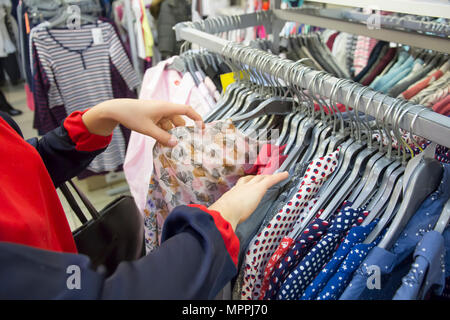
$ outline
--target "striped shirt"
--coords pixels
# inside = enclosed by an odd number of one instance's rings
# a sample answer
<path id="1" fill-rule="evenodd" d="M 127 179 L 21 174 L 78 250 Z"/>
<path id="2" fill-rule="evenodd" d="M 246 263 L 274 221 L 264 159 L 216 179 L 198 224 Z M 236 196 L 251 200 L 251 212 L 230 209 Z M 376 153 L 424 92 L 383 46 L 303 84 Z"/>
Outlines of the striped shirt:
<path id="1" fill-rule="evenodd" d="M 64 29 L 47 29 L 36 31 L 33 37 L 33 43 L 43 72 L 48 80 L 47 107 L 51 109 L 63 105 L 67 114 L 92 107 L 104 101 L 114 98 L 111 76 L 111 62 L 125 82 L 131 91 L 139 85 L 139 81 L 122 45 L 112 25 L 106 22 L 100 22 L 96 25 L 90 24 L 74 30 Z M 97 172 L 113 171 L 123 164 L 125 155 L 125 141 L 120 129 L 116 127 L 111 143 L 104 153 L 95 158 L 88 168 L 90 171 Z M 101 29 L 101 40 L 94 42 L 92 29 Z"/>

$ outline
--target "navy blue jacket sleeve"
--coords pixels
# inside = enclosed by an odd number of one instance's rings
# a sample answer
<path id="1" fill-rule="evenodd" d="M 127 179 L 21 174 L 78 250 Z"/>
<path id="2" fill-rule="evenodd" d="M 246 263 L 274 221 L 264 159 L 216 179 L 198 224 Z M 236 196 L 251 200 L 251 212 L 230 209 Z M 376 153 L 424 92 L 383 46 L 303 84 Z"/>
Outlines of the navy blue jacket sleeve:
<path id="1" fill-rule="evenodd" d="M 106 148 L 88 152 L 76 150 L 76 145 L 71 139 L 66 129 L 63 125 L 43 135 L 40 139 L 33 138 L 26 141 L 37 149 L 51 177 L 55 187 L 59 187 L 63 183 L 76 176 L 86 169 L 95 157 L 103 152 Z M 14 129 L 23 137 L 21 130 L 12 118 L 7 114 L 0 111 L 0 116 Z"/>
<path id="2" fill-rule="evenodd" d="M 179 206 L 167 217 L 163 230 L 161 248 L 137 261 L 121 263 L 113 275 L 106 278 L 101 268 L 95 270 L 91 269 L 89 258 L 83 255 L 50 252 L 20 245 L 0 242 L 0 299 L 181 299 L 213 299 L 224 286 L 235 276 L 237 269 L 226 249 L 223 239 L 211 215 L 197 208 Z M 67 283 L 75 285 L 78 267 L 80 278 L 79 284 L 80 289 L 68 289 Z"/>

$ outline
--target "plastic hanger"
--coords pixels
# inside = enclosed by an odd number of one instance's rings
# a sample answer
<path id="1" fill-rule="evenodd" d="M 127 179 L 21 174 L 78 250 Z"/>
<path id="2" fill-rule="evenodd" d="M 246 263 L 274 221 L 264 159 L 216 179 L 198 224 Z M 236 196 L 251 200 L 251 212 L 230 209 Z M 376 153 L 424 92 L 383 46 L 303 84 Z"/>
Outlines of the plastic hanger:
<path id="1" fill-rule="evenodd" d="M 305 113 L 300 113 L 299 118 L 302 118 L 297 125 L 295 122 L 295 117 L 293 122 L 295 125 L 291 130 L 290 137 L 285 150 L 284 154 L 288 156 L 280 167 L 276 172 L 281 172 L 287 170 L 291 167 L 304 155 L 306 148 L 310 145 L 313 131 L 318 122 L 314 118 L 314 104 L 309 96 L 307 96 L 298 86 L 293 86 L 295 89 L 297 97 L 299 101 L 305 101 L 305 106 L 309 105 L 311 112 L 309 116 Z M 302 69 L 298 76 L 302 78 L 305 69 Z M 297 75 L 293 77 L 292 83 L 300 83 L 296 81 Z M 296 144 L 293 144 L 294 140 Z"/>
<path id="2" fill-rule="evenodd" d="M 53 20 L 49 21 L 50 24 L 49 24 L 48 28 L 50 29 L 67 23 L 67 20 L 73 13 L 70 8 L 68 6 L 63 9 L 63 12 L 59 15 Z M 80 20 L 93 24 L 97 24 L 97 18 L 82 14 L 79 16 Z"/>
<path id="3" fill-rule="evenodd" d="M 440 216 L 438 221 L 437 222 L 434 230 L 442 234 L 444 232 L 448 225 L 450 221 L 450 198 L 446 203 Z"/>
<path id="4" fill-rule="evenodd" d="M 333 197 L 334 195 L 350 174 L 356 159 L 356 157 L 365 147 L 367 143 L 360 141 L 356 141 L 353 129 L 351 129 L 351 138 L 341 146 L 339 153 L 339 158 L 338 165 L 332 176 L 328 178 L 329 182 L 320 189 L 324 191 L 318 196 L 318 200 L 310 211 L 309 216 L 311 218 L 315 216 L 319 211 L 324 208 Z M 353 83 L 347 97 L 347 106 L 348 104 L 350 95 L 359 84 Z M 304 227 L 308 224 L 310 219 L 305 219 Z"/>
<path id="5" fill-rule="evenodd" d="M 281 172 L 289 170 L 297 161 L 298 158 L 300 158 L 306 149 L 310 142 L 313 129 L 315 125 L 314 121 L 310 118 L 306 119 L 299 128 L 297 133 L 296 142 L 294 148 L 290 151 L 288 156 L 286 159 L 277 171 L 277 172 Z"/>
<path id="6" fill-rule="evenodd" d="M 338 208 L 346 199 L 346 198 L 351 191 L 360 180 L 366 167 L 367 163 L 372 156 L 377 153 L 377 149 L 372 143 L 372 135 L 370 131 L 367 137 L 367 148 L 363 149 L 357 156 L 354 163 L 355 163 L 351 172 L 345 180 L 344 184 L 338 189 L 336 195 L 333 196 L 329 203 L 321 214 L 320 219 L 328 219 Z M 375 92 L 368 100 L 367 106 L 369 106 L 374 97 L 376 93 Z M 359 104 L 359 98 L 361 94 L 357 96 L 355 101 L 355 105 Z"/>
<path id="7" fill-rule="evenodd" d="M 315 126 L 314 126 L 312 134 L 311 141 L 307 149 L 304 154 L 301 158 L 300 162 L 308 162 L 313 159 L 319 145 L 322 134 L 328 127 L 329 130 L 328 123 L 330 116 L 326 116 L 323 109 L 326 108 L 330 111 L 330 108 L 324 99 L 320 96 L 316 97 L 313 96 L 314 100 L 317 100 L 320 110 L 321 117 L 319 121 L 317 121 Z M 321 87 L 325 78 L 331 76 L 323 72 L 322 75 L 319 79 Z M 313 77 L 313 82 L 317 77 Z"/>
<path id="8" fill-rule="evenodd" d="M 420 157 L 420 164 L 413 174 L 409 182 L 405 185 L 405 181 L 403 181 L 404 192 L 403 199 L 399 209 L 386 234 L 381 241 L 378 247 L 388 250 L 390 249 L 412 216 L 426 197 L 436 190 L 440 183 L 443 170 L 442 166 L 438 161 L 434 159 L 436 144 L 432 143 L 419 155 L 416 157 Z"/>
<path id="9" fill-rule="evenodd" d="M 276 143 L 279 146 L 283 145 L 285 140 L 288 136 L 288 131 L 292 120 L 296 114 L 297 113 L 290 113 L 284 118 L 282 127 L 282 131 Z"/>
<path id="10" fill-rule="evenodd" d="M 392 156 L 392 145 L 388 150 L 387 155 L 379 158 L 374 163 L 372 167 L 367 167 L 371 169 L 368 175 L 364 175 L 358 188 L 352 194 L 349 198 L 349 201 L 352 202 L 352 208 L 358 208 L 364 206 L 371 197 L 375 193 L 384 174 L 384 173 L 395 160 Z M 386 111 L 390 113 L 395 106 L 398 102 L 394 102 Z M 395 168 L 390 167 L 392 171 L 388 171 L 391 173 L 400 165 L 396 164 Z M 382 99 L 379 106 L 383 103 Z"/>
<path id="11" fill-rule="evenodd" d="M 367 208 L 370 212 L 363 223 L 363 225 L 368 225 L 376 217 L 380 214 L 387 204 L 392 193 L 396 182 L 404 173 L 407 162 L 406 148 L 410 150 L 412 156 L 414 157 L 413 152 L 404 140 L 401 134 L 399 127 L 400 121 L 403 117 L 414 105 L 411 105 L 403 108 L 400 108 L 394 121 L 394 134 L 396 135 L 399 146 L 397 159 L 402 159 L 399 165 L 392 174 L 389 175 L 389 167 L 387 171 L 379 190 L 380 192 L 372 199 Z M 411 138 L 415 145 L 418 146 L 418 144 L 412 136 Z M 390 166 L 394 167 L 398 160 Z M 399 155 L 401 150 L 403 151 L 403 155 Z M 412 132 L 411 126 L 409 131 Z M 403 148 L 400 148 L 401 144 Z"/>
<path id="12" fill-rule="evenodd" d="M 378 237 L 388 225 L 397 212 L 401 203 L 403 187 L 403 176 L 400 176 L 396 183 L 394 187 L 393 192 L 390 198 L 385 211 L 381 217 L 380 220 L 370 234 L 369 234 L 364 242 L 365 244 L 369 244 L 376 240 Z M 366 218 L 362 225 L 366 225 Z"/>

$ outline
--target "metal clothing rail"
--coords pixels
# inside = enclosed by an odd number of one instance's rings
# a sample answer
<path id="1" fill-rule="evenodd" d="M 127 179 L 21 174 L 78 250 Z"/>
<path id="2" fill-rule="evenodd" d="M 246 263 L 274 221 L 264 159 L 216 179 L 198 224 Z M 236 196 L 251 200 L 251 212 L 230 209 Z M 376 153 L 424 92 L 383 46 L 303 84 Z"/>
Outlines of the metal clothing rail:
<path id="1" fill-rule="evenodd" d="M 399 123 L 399 127 L 411 132 L 424 138 L 450 148 L 450 118 L 434 112 L 421 106 L 414 106 L 407 111 Z M 354 105 L 357 99 L 357 92 L 350 90 L 351 84 L 347 84 L 337 88 L 334 96 L 334 100 L 349 107 L 356 108 L 360 111 L 386 122 L 392 124 L 391 119 L 383 119 L 384 111 L 396 102 L 401 101 L 378 92 L 373 97 L 374 91 L 370 89 L 365 92 L 361 97 L 358 104 Z M 235 43 L 204 32 L 193 28 L 183 27 L 177 29 L 177 34 L 179 38 L 199 45 L 211 51 L 222 55 L 227 58 L 232 59 L 235 57 L 229 52 L 238 50 L 243 47 Z M 277 70 L 280 79 L 290 84 L 286 70 L 294 70 L 290 68 L 305 68 L 298 65 L 294 66 L 295 62 L 291 62 L 274 55 L 270 64 L 260 65 L 256 62 L 255 56 L 263 54 L 268 54 L 258 49 L 246 47 L 245 50 L 250 53 L 245 60 L 240 62 L 266 73 L 272 74 L 272 70 Z M 331 76 L 326 78 L 316 92 L 325 97 L 330 97 L 332 92 L 332 87 L 341 79 Z M 319 72 L 318 71 L 308 70 L 297 85 L 306 88 Z M 235 48 L 232 50 L 223 50 L 226 48 Z"/>
<path id="2" fill-rule="evenodd" d="M 177 36 L 177 40 L 181 40 L 178 36 L 178 30 L 187 27 L 192 27 L 198 30 L 204 31 L 211 34 L 223 33 L 225 32 L 253 27 L 262 25 L 266 27 L 268 33 L 272 33 L 273 14 L 271 10 L 267 11 L 262 11 L 246 14 L 226 16 L 220 16 L 199 21 L 191 22 L 182 22 L 177 24 L 174 28 Z"/>

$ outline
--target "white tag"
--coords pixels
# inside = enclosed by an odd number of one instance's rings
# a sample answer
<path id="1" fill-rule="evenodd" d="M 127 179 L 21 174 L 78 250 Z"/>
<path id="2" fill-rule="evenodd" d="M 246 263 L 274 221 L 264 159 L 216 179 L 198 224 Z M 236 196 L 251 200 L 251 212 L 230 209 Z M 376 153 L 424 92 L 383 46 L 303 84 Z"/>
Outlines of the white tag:
<path id="1" fill-rule="evenodd" d="M 103 40 L 102 29 L 100 28 L 94 28 L 90 30 L 92 30 L 93 42 L 94 45 L 103 44 Z"/>

